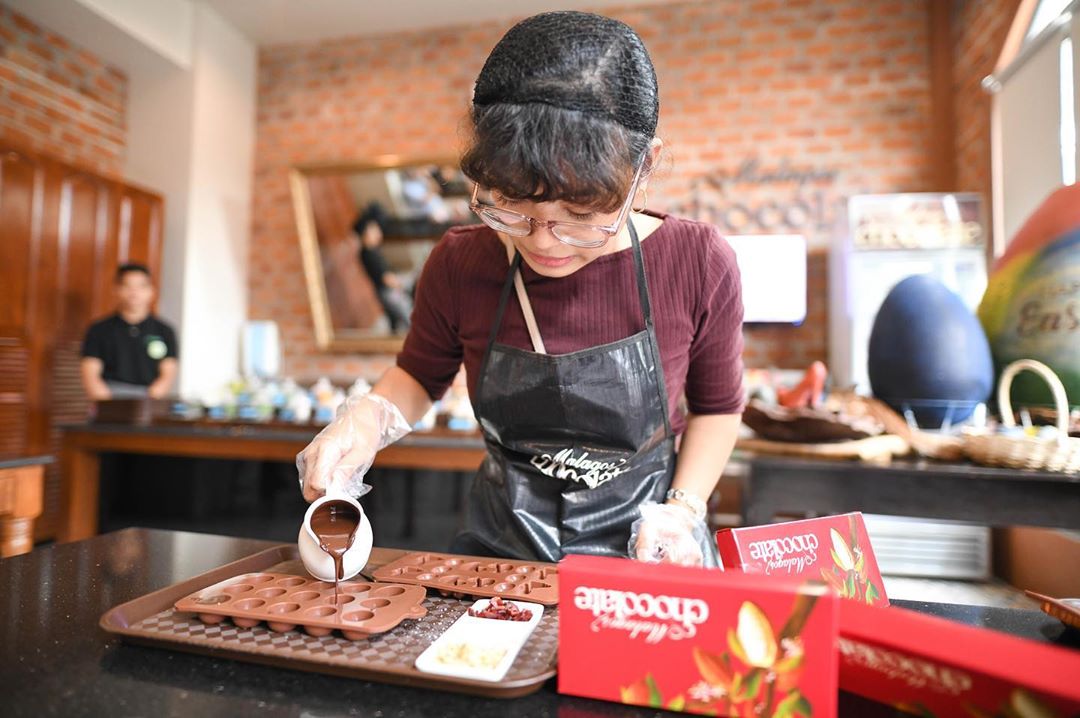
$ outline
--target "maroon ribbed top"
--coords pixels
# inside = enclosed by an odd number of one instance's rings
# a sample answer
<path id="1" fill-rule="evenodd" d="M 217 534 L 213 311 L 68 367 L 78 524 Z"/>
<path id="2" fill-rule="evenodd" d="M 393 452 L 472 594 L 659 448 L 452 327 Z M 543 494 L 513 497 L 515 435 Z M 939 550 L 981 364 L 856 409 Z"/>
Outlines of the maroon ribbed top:
<path id="1" fill-rule="evenodd" d="M 714 226 L 657 213 L 664 223 L 641 242 L 674 429 L 680 433 L 686 424 L 677 406 L 685 390 L 689 411 L 700 414 L 730 414 L 742 411 L 742 307 L 739 275 L 734 253 Z M 425 264 L 418 287 L 411 328 L 396 363 L 425 387 L 432 399 L 442 397 L 464 361 L 471 398 L 475 398 L 477 377 L 508 268 L 506 250 L 494 231 L 482 224 L 451 229 L 433 250 Z M 626 249 L 599 257 L 569 276 L 555 279 L 538 275 L 522 261 L 521 272 L 548 353 L 567 353 L 626 338 L 644 328 L 635 279 L 632 250 Z M 517 297 L 512 291 L 499 335 L 499 342 L 531 351 L 532 346 Z"/>

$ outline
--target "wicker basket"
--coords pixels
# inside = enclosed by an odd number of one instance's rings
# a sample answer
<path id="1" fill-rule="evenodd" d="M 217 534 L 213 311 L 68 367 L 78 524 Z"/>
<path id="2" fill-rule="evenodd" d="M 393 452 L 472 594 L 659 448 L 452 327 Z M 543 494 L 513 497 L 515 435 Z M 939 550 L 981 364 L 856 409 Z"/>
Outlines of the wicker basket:
<path id="1" fill-rule="evenodd" d="M 1004 370 L 998 385 L 998 408 L 1005 427 L 1015 427 L 1015 421 L 1010 399 L 1010 390 L 1013 379 L 1020 371 L 1028 370 L 1040 375 L 1051 388 L 1057 412 L 1057 437 L 1007 436 L 988 432 L 968 433 L 964 441 L 965 454 L 974 462 L 985 465 L 1022 469 L 1072 473 L 1080 472 L 1080 438 L 1068 437 L 1069 407 L 1065 389 L 1059 378 L 1049 367 L 1037 361 L 1025 359 L 1014 362 Z"/>

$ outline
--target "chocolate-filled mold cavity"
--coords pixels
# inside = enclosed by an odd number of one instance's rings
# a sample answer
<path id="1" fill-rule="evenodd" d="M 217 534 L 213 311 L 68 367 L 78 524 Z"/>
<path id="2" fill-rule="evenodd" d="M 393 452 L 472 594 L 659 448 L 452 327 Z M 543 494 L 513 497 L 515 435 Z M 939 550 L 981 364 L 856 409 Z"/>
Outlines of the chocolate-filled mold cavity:
<path id="1" fill-rule="evenodd" d="M 475 557 L 420 553 L 410 553 L 375 570 L 374 578 L 378 581 L 421 585 L 438 591 L 441 595 L 459 597 L 467 596 L 482 597 L 500 596 L 549 605 L 558 604 L 558 569 L 552 564 L 522 561 L 479 559 Z"/>
<path id="2" fill-rule="evenodd" d="M 251 628 L 263 622 L 270 631 L 283 632 L 301 630 L 313 636 L 325 636 L 336 630 L 349 640 L 363 640 L 392 629 L 405 620 L 421 618 L 428 612 L 424 605 L 426 590 L 418 585 L 356 581 L 343 581 L 335 601 L 333 584 L 285 574 L 262 573 L 239 576 L 208 587 L 175 603 L 176 611 L 192 613 L 200 620 L 212 626 L 228 619 L 241 628 Z"/>

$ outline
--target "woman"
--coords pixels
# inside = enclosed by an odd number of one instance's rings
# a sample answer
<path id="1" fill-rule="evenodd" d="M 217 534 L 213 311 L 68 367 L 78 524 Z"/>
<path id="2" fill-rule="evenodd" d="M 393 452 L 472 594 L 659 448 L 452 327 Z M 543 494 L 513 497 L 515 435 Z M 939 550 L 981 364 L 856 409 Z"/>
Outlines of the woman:
<path id="1" fill-rule="evenodd" d="M 514 26 L 493 49 L 476 82 L 471 115 L 473 135 L 461 168 L 476 184 L 472 207 L 485 224 L 451 229 L 431 253 L 419 283 L 412 326 L 396 363 L 367 398 L 352 402 L 297 458 L 306 499 L 319 496 L 329 481 L 357 481 L 377 451 L 401 436 L 445 392 L 462 362 L 489 453 L 471 489 L 465 527 L 452 548 L 463 553 L 556 561 L 567 553 L 633 556 L 643 560 L 714 565 L 715 551 L 705 526 L 705 505 L 733 448 L 741 409 L 741 301 L 734 253 L 711 226 L 644 210 L 646 189 L 663 147 L 656 135 L 659 93 L 652 63 L 639 37 L 624 23 L 578 11 L 536 15 Z M 684 391 L 689 417 L 678 408 Z M 682 442 L 676 465 L 676 435 Z"/>

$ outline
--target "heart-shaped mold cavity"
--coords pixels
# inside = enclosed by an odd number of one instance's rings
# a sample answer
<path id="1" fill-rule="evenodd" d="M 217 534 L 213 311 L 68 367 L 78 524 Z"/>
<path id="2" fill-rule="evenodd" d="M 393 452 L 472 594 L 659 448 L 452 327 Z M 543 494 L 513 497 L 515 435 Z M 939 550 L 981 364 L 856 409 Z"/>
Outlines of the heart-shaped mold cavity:
<path id="1" fill-rule="evenodd" d="M 254 574 L 246 577 L 245 576 L 243 580 L 248 583 L 259 584 L 269 582 L 273 580 L 273 576 L 262 574 Z"/>
<path id="2" fill-rule="evenodd" d="M 244 628 L 250 628 L 260 624 L 260 619 L 239 617 L 233 617 L 233 623 L 238 626 Z"/>
<path id="3" fill-rule="evenodd" d="M 284 587 L 295 587 L 307 583 L 307 580 L 301 577 L 292 577 L 278 580 L 277 584 Z"/>
<path id="4" fill-rule="evenodd" d="M 294 612 L 300 610 L 300 604 L 293 602 L 281 602 L 283 603 L 272 604 L 267 610 L 268 613 L 275 614 L 285 614 Z"/>
<path id="5" fill-rule="evenodd" d="M 316 618 L 324 618 L 334 614 L 337 609 L 332 606 L 327 606 L 318 606 L 307 609 L 304 613 L 305 616 Z"/>
<path id="6" fill-rule="evenodd" d="M 367 584 L 358 584 L 354 585 L 343 585 L 340 589 L 343 593 L 352 594 L 361 594 L 369 592 L 371 590 L 371 586 Z"/>
<path id="7" fill-rule="evenodd" d="M 278 597 L 286 593 L 286 589 L 282 588 L 269 588 L 256 591 L 255 595 L 265 599 L 270 599 Z"/>
<path id="8" fill-rule="evenodd" d="M 363 600 L 360 604 L 366 608 L 375 609 L 383 608 L 387 606 L 391 605 L 391 601 L 387 599 L 379 598 Z"/>
<path id="9" fill-rule="evenodd" d="M 199 614 L 199 619 L 203 622 L 211 625 L 221 623 L 225 617 L 220 615 L 210 614 Z"/>
<path id="10" fill-rule="evenodd" d="M 265 605 L 266 601 L 258 598 L 251 598 L 247 599 L 241 600 L 233 604 L 233 608 L 238 610 L 247 611 L 257 609 Z"/>
<path id="11" fill-rule="evenodd" d="M 405 593 L 406 589 L 400 586 L 387 586 L 376 589 L 372 593 L 373 596 L 384 596 L 388 597 L 397 596 Z"/>
<path id="12" fill-rule="evenodd" d="M 327 627 L 305 626 L 304 629 L 310 635 L 316 637 L 322 637 L 328 635 L 332 632 L 332 629 Z"/>
<path id="13" fill-rule="evenodd" d="M 293 600 L 303 602 L 313 600 L 319 598 L 321 594 L 317 591 L 306 590 L 294 593 L 291 597 Z"/>
<path id="14" fill-rule="evenodd" d="M 253 590 L 254 587 L 250 584 L 237 584 L 222 588 L 224 592 L 235 596 Z"/>
<path id="15" fill-rule="evenodd" d="M 230 600 L 232 596 L 221 594 L 212 595 L 203 597 L 197 597 L 195 600 L 196 603 L 204 605 L 216 605 L 224 603 Z"/>
<path id="16" fill-rule="evenodd" d="M 350 622 L 361 622 L 370 620 L 374 617 L 374 613 L 369 610 L 359 610 L 351 612 L 344 615 L 344 620 Z"/>
<path id="17" fill-rule="evenodd" d="M 281 622 L 268 622 L 267 626 L 271 631 L 280 632 L 287 632 L 295 628 L 296 624 Z"/>

